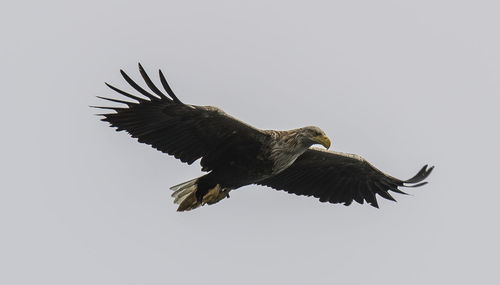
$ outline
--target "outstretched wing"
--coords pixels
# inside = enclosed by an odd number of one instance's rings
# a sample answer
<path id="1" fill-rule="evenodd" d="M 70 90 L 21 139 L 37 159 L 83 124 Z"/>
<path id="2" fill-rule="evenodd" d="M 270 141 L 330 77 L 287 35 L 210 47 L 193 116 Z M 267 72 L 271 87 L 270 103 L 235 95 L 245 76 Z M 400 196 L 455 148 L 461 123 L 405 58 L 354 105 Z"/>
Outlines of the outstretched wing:
<path id="1" fill-rule="evenodd" d="M 139 63 L 140 73 L 146 84 L 154 94 L 142 88 L 121 70 L 122 77 L 142 96 L 133 95 L 106 83 L 108 87 L 120 94 L 135 101 L 133 102 L 109 98 L 97 97 L 106 100 L 127 105 L 122 107 L 95 107 L 98 108 L 115 110 L 115 113 L 99 114 L 105 117 L 101 120 L 109 122 L 118 131 L 124 130 L 141 143 L 145 143 L 163 152 L 174 156 L 184 162 L 190 164 L 202 157 L 201 164 L 204 170 L 211 170 L 221 163 L 225 163 L 230 159 L 234 159 L 235 154 L 251 156 L 260 149 L 261 144 L 265 141 L 267 134 L 226 114 L 216 107 L 191 105 L 182 103 L 173 92 L 161 71 L 159 71 L 160 80 L 167 94 L 165 94 L 155 86 Z"/>
<path id="2" fill-rule="evenodd" d="M 277 175 L 264 180 L 257 184 L 267 186 L 299 195 L 312 196 L 318 198 L 323 202 L 351 204 L 353 200 L 361 204 L 365 201 L 378 208 L 376 194 L 384 198 L 395 201 L 388 191 L 392 191 L 401 194 L 407 194 L 398 187 L 418 187 L 427 183 L 422 181 L 430 174 L 433 168 L 426 165 L 412 178 L 404 181 L 385 174 L 357 155 L 313 149 L 309 149 L 302 155 L 288 168 Z"/>

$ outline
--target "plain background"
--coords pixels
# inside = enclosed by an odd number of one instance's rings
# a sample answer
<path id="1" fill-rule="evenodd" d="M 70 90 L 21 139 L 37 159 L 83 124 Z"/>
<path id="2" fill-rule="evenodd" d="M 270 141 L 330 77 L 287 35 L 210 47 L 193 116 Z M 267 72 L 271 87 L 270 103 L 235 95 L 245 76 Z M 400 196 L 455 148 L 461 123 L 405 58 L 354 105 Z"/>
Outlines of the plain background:
<path id="1" fill-rule="evenodd" d="M 498 284 L 499 246 L 498 173 L 500 64 L 499 1 L 217 1 L 49 1 L 3 1 L 1 11 L 1 101 L 0 284 L 426 284 Z M 198 163 L 189 166 L 113 130 L 97 119 L 89 105 L 103 104 L 95 95 L 115 95 L 102 84 L 106 81 L 131 91 L 118 74 L 121 67 L 137 80 L 139 60 L 157 83 L 157 70 L 161 67 L 181 100 L 194 104 L 219 106 L 227 112 L 260 128 L 287 129 L 310 125 L 320 126 L 333 140 L 333 150 L 360 154 L 385 172 L 408 179 L 426 162 L 436 166 L 427 186 L 409 190 L 410 196 L 397 195 L 398 203 L 380 200 L 381 210 L 365 205 L 342 206 L 320 203 L 316 199 L 295 196 L 254 185 L 240 189 L 219 204 L 187 213 L 176 213 L 168 187 L 200 175 Z"/>

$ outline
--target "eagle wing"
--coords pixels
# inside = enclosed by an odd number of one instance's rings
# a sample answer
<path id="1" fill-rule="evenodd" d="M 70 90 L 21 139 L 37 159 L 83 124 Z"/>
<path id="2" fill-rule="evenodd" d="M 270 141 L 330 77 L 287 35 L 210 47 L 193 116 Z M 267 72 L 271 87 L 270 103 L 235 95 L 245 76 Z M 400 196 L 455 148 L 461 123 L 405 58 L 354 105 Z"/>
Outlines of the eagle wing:
<path id="1" fill-rule="evenodd" d="M 396 201 L 388 192 L 391 191 L 402 194 L 407 194 L 398 187 L 418 187 L 427 183 L 422 181 L 430 174 L 433 168 L 426 165 L 413 177 L 404 181 L 388 175 L 377 169 L 361 157 L 356 155 L 315 149 L 309 149 L 298 158 L 291 166 L 275 176 L 262 180 L 258 184 L 267 186 L 299 195 L 312 196 L 318 198 L 323 202 L 351 204 L 353 200 L 361 204 L 365 201 L 371 205 L 378 208 L 376 194 L 386 199 Z"/>
<path id="2" fill-rule="evenodd" d="M 173 92 L 161 71 L 159 71 L 160 80 L 167 94 L 165 94 L 155 86 L 140 64 L 139 65 L 140 73 L 146 84 L 154 94 L 142 88 L 135 82 L 122 70 L 120 71 L 123 77 L 141 96 L 132 95 L 106 83 L 107 86 L 118 93 L 136 102 L 132 102 L 97 96 L 98 98 L 127 105 L 124 107 L 109 107 L 91 106 L 97 108 L 114 110 L 114 113 L 98 114 L 105 117 L 101 120 L 109 122 L 118 131 L 126 131 L 140 142 L 150 145 L 156 149 L 173 156 L 191 165 L 197 159 L 202 158 L 201 163 L 203 170 L 208 171 L 214 169 L 218 164 L 223 163 L 230 159 L 234 159 L 234 154 L 255 155 L 266 138 L 265 133 L 228 115 L 218 108 L 209 106 L 197 106 L 182 103 Z"/>

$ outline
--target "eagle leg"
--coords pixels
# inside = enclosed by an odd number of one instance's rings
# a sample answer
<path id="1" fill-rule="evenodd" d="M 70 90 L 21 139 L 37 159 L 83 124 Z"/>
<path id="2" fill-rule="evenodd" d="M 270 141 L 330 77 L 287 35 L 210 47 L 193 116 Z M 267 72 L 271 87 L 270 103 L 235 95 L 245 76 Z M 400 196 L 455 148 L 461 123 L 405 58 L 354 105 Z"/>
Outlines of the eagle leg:
<path id="1" fill-rule="evenodd" d="M 223 187 L 219 184 L 212 184 L 213 186 L 206 187 L 207 184 L 202 182 L 200 187 L 200 178 L 196 178 L 174 186 L 173 185 L 170 189 L 174 191 L 172 195 L 175 204 L 179 204 L 177 211 L 187 211 L 195 209 L 206 204 L 211 205 L 216 203 L 225 198 L 229 198 L 229 192 L 233 189 Z"/>
<path id="2" fill-rule="evenodd" d="M 214 204 L 227 197 L 229 197 L 228 193 L 230 190 L 225 188 L 221 188 L 220 184 L 217 184 L 216 186 L 212 188 L 203 196 L 202 201 L 202 205 L 208 204 L 209 205 Z"/>

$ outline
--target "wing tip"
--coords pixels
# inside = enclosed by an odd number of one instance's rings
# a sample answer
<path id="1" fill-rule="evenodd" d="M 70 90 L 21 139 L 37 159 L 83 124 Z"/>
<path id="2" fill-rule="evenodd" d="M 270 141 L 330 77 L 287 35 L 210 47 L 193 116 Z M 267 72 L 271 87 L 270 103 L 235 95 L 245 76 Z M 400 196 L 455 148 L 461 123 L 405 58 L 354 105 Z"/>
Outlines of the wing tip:
<path id="1" fill-rule="evenodd" d="M 410 187 L 416 187 L 424 185 L 426 183 L 419 183 L 424 180 L 430 175 L 434 168 L 434 166 L 429 167 L 429 166 L 430 165 L 426 164 L 418 171 L 416 175 L 415 175 L 411 178 L 401 182 L 403 182 L 403 184 L 413 184 L 411 185 L 403 185 L 401 186 Z"/>
<path id="2" fill-rule="evenodd" d="M 169 85 L 161 69 L 158 69 L 159 73 L 160 81 L 164 89 L 174 102 L 175 103 L 179 104 L 183 104 L 178 98 L 173 91 Z"/>
<path id="3" fill-rule="evenodd" d="M 166 80 L 164 75 L 160 69 L 159 72 L 160 81 L 165 90 L 170 97 L 170 98 L 160 91 L 151 80 L 147 74 L 142 64 L 138 61 L 138 68 L 141 75 L 144 80 L 153 93 L 159 96 L 158 97 L 150 93 L 137 84 L 123 69 L 119 70 L 121 75 L 129 85 L 133 87 L 137 91 L 152 101 L 157 100 L 164 100 L 175 103 L 180 104 L 184 104 L 178 98 L 172 90 Z M 105 85 L 116 92 L 135 100 L 141 103 L 143 102 L 147 102 L 148 100 L 141 98 L 123 91 L 117 88 L 106 82 L 104 82 Z"/>

